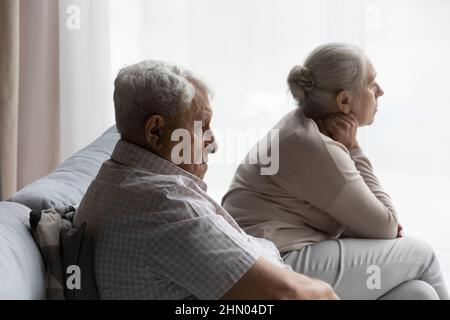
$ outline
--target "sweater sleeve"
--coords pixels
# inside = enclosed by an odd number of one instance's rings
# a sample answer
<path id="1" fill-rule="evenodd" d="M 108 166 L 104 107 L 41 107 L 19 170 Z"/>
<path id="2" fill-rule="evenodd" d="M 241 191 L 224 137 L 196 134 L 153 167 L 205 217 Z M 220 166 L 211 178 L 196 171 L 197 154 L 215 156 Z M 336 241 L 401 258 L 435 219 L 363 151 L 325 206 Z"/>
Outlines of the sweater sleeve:
<path id="1" fill-rule="evenodd" d="M 325 214 L 344 227 L 355 237 L 364 238 L 390 239 L 396 237 L 398 224 L 397 217 L 391 198 L 383 191 L 378 180 L 374 174 L 370 163 L 360 149 L 349 152 L 343 145 L 328 138 L 322 139 L 312 136 L 299 142 L 298 136 L 290 141 L 285 141 L 280 150 L 280 171 L 272 179 L 294 197 L 307 202 L 316 209 Z M 317 228 L 327 230 L 321 224 L 327 222 L 318 214 L 310 216 Z"/>
<path id="2" fill-rule="evenodd" d="M 335 145 L 329 144 L 327 149 L 337 165 L 337 168 L 345 181 L 340 192 L 334 200 L 324 210 L 332 216 L 344 226 L 354 237 L 377 238 L 383 238 L 390 239 L 397 237 L 398 220 L 396 212 L 392 201 L 388 194 L 384 191 L 373 171 L 370 161 L 363 153 L 361 149 L 355 149 L 349 152 L 345 149 L 336 147 Z"/>
<path id="3" fill-rule="evenodd" d="M 351 157 L 355 164 L 356 169 L 358 170 L 362 178 L 368 187 L 378 200 L 382 202 L 391 212 L 395 212 L 394 206 L 392 201 L 388 194 L 382 188 L 378 179 L 375 175 L 373 171 L 372 166 L 368 158 L 364 154 L 361 148 L 357 148 L 349 152 Z"/>

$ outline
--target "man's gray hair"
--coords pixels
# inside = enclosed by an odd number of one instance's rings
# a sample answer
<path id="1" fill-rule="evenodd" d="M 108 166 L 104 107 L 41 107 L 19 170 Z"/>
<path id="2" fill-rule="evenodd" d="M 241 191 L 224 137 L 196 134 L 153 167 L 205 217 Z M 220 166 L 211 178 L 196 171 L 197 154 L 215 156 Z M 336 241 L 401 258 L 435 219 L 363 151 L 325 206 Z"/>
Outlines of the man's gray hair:
<path id="1" fill-rule="evenodd" d="M 287 81 L 291 92 L 294 97 L 307 116 L 318 116 L 327 112 L 335 101 L 336 94 L 342 90 L 347 90 L 352 93 L 359 89 L 364 84 L 366 73 L 366 67 L 367 57 L 361 49 L 351 44 L 339 43 L 331 43 L 320 46 L 310 53 L 303 65 L 294 66 L 289 74 Z"/>
<path id="2" fill-rule="evenodd" d="M 119 71 L 114 83 L 115 87 L 114 92 L 114 103 L 117 129 L 123 137 L 142 137 L 144 133 L 145 121 L 151 116 L 156 114 L 168 119 L 173 118 L 189 109 L 196 91 L 194 86 L 200 87 L 199 89 L 208 91 L 205 85 L 188 71 L 178 66 L 155 60 L 147 60 L 124 68 Z"/>

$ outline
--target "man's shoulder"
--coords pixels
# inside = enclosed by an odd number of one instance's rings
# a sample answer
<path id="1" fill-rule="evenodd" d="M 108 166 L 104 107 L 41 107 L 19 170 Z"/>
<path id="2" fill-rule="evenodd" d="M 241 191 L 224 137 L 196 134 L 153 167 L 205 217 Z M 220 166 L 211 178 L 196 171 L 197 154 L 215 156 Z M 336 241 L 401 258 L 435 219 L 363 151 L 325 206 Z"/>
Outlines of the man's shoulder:
<path id="1" fill-rule="evenodd" d="M 111 161 L 105 162 L 92 186 L 92 191 L 96 190 L 102 193 L 105 191 L 110 192 L 109 197 L 121 197 L 130 207 L 135 206 L 141 207 L 148 203 L 154 210 L 158 206 L 161 210 L 185 206 L 189 207 L 192 202 L 197 203 L 207 201 L 204 195 L 204 191 L 189 179 L 181 175 L 177 175 L 161 174 L 122 165 Z"/>
<path id="2" fill-rule="evenodd" d="M 186 187 L 186 183 L 181 175 L 175 175 L 161 174 L 120 164 L 111 160 L 107 160 L 100 170 L 94 183 L 103 184 L 109 184 L 124 191 L 130 191 L 134 193 L 141 193 L 148 194 L 149 192 L 159 194 L 166 194 Z"/>
<path id="3" fill-rule="evenodd" d="M 184 178 L 176 175 L 159 175 L 127 168 L 108 167 L 107 163 L 99 173 L 96 179 L 90 187 L 83 200 L 79 212 L 84 220 L 89 220 L 93 216 L 105 221 L 114 217 L 114 225 L 122 224 L 128 228 L 131 222 L 142 225 L 149 224 L 153 226 L 179 222 L 195 218 L 206 213 L 210 206 L 199 192 L 188 185 Z"/>

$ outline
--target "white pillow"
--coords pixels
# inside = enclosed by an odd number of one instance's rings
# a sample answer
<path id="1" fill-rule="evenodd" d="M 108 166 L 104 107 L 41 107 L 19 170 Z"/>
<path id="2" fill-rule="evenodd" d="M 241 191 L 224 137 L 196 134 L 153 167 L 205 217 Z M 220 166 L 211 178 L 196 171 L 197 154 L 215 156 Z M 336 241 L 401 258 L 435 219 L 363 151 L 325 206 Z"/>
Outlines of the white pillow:
<path id="1" fill-rule="evenodd" d="M 62 163 L 54 170 L 49 174 L 31 183 L 24 188 L 15 193 L 8 201 L 19 203 L 38 211 L 54 207 L 78 206 L 88 187 L 97 174 L 103 162 L 110 158 L 112 152 L 120 136 L 115 126 L 113 126 L 93 142 Z"/>
<path id="2" fill-rule="evenodd" d="M 30 209 L 20 204 L 8 202 L 0 202 L 0 300 L 11 299 L 25 300 L 32 299 L 46 299 L 45 282 L 45 267 L 39 251 L 29 231 L 29 215 Z"/>

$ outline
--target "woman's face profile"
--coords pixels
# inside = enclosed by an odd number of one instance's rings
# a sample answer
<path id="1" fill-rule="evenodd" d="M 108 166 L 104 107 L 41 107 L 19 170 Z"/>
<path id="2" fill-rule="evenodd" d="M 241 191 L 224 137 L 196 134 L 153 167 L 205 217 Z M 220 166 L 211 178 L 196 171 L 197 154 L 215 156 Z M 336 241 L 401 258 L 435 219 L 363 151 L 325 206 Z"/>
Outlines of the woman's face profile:
<path id="1" fill-rule="evenodd" d="M 351 109 L 360 123 L 360 126 L 370 125 L 374 121 L 374 117 L 378 107 L 378 97 L 382 96 L 384 92 L 381 88 L 376 81 L 376 70 L 371 62 L 367 57 L 367 65 L 366 80 L 362 87 L 354 93 L 354 97 L 351 104 Z"/>

